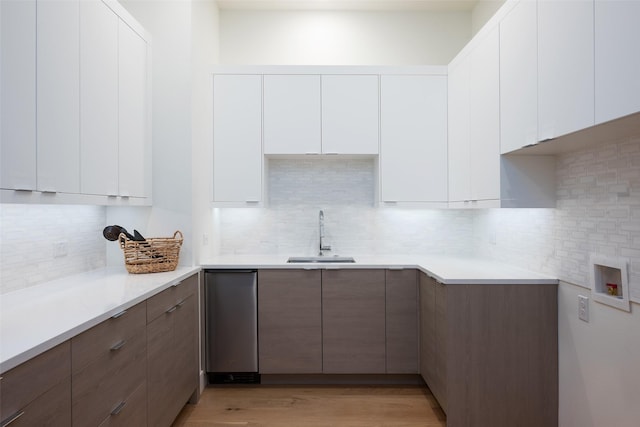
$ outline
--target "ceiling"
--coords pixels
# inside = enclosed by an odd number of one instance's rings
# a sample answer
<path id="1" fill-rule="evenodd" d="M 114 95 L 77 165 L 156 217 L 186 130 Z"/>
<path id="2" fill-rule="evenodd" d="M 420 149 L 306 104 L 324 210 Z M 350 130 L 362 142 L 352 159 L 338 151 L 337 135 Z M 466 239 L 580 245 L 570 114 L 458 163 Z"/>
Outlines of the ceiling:
<path id="1" fill-rule="evenodd" d="M 235 9 L 274 10 L 416 10 L 439 11 L 471 11 L 480 0 L 218 0 L 217 3 L 220 9 L 226 10 Z"/>

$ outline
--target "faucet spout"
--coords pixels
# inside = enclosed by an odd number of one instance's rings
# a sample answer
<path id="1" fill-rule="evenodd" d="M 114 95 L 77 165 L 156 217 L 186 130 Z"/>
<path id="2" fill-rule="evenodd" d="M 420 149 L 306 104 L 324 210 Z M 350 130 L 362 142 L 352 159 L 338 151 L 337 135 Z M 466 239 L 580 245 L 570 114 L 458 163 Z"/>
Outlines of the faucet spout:
<path id="1" fill-rule="evenodd" d="M 323 210 L 319 210 L 319 256 L 323 256 L 324 255 L 323 251 L 330 251 L 332 246 L 323 244 L 324 234 L 324 215 Z"/>

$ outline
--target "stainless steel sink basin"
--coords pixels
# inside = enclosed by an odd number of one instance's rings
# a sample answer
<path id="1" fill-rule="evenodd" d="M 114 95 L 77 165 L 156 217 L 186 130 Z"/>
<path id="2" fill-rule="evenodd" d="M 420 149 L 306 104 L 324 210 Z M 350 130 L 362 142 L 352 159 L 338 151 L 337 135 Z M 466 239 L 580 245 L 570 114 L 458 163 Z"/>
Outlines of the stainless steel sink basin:
<path id="1" fill-rule="evenodd" d="M 351 257 L 331 256 L 317 256 L 313 257 L 291 257 L 286 261 L 289 263 L 355 263 L 355 259 Z"/>

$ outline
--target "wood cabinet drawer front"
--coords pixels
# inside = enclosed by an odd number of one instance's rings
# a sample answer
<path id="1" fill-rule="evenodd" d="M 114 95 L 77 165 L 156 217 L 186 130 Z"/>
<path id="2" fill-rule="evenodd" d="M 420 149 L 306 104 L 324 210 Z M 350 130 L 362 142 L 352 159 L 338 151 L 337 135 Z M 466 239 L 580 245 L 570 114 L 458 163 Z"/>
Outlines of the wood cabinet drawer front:
<path id="1" fill-rule="evenodd" d="M 197 286 L 198 275 L 194 275 L 152 297 L 147 300 L 147 323 L 149 323 L 164 313 L 173 308 L 188 297 L 196 292 Z"/>
<path id="2" fill-rule="evenodd" d="M 72 339 L 72 368 L 74 374 L 82 370 L 96 359 L 104 359 L 113 353 L 117 352 L 119 347 L 124 346 L 137 334 L 146 326 L 146 303 L 143 302 L 122 312 L 77 336 Z"/>
<path id="3" fill-rule="evenodd" d="M 1 422 L 3 426 L 20 427 L 44 426 L 49 427 L 67 427 L 71 425 L 71 379 L 68 377 L 47 391 L 31 402 L 17 411 L 9 414 L 3 412 Z M 11 418 L 15 421 L 10 422 Z"/>
<path id="4" fill-rule="evenodd" d="M 143 328 L 119 349 L 105 353 L 88 364 L 81 370 L 74 373 L 72 378 L 73 424 L 83 426 L 94 426 L 105 420 L 114 408 L 123 401 L 146 379 L 146 358 L 147 354 L 146 337 L 146 329 Z"/>
<path id="5" fill-rule="evenodd" d="M 20 411 L 30 403 L 49 390 L 66 379 L 70 378 L 71 373 L 70 354 L 70 342 L 67 341 L 34 358 L 2 374 L 2 379 L 0 383 L 0 420 L 4 421 L 10 416 Z"/>
<path id="6" fill-rule="evenodd" d="M 147 426 L 147 413 L 146 400 L 147 394 L 145 381 L 137 387 L 131 395 L 114 407 L 109 415 L 98 427 L 110 427 Z"/>

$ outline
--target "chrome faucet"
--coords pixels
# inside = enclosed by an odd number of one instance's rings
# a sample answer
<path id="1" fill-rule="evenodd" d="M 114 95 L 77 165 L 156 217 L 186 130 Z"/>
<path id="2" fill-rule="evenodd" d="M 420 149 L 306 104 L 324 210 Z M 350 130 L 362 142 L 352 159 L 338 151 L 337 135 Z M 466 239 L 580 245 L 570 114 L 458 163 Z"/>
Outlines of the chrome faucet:
<path id="1" fill-rule="evenodd" d="M 320 210 L 319 213 L 319 256 L 324 256 L 323 251 L 328 251 L 332 250 L 330 245 L 325 245 L 323 244 L 324 232 L 324 214 L 322 210 Z"/>

